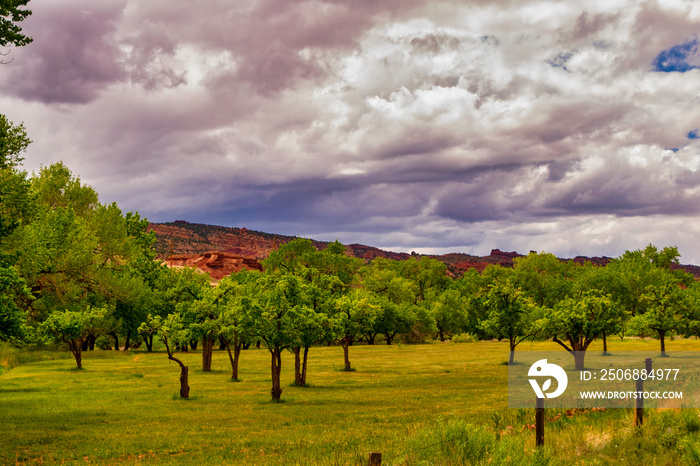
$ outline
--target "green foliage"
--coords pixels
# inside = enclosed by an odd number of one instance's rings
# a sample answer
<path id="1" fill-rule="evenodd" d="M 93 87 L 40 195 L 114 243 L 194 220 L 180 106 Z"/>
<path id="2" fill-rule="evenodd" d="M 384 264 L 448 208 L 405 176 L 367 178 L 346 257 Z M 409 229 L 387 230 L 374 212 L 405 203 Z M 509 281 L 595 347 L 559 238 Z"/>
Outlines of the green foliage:
<path id="1" fill-rule="evenodd" d="M 28 146 L 32 141 L 27 137 L 26 129 L 23 124 L 16 126 L 5 117 L 4 115 L 0 114 L 0 169 L 14 168 L 18 166 L 23 159 L 20 154 L 25 151 Z M 0 5 L 0 46 L 3 45 L 2 40 L 2 32 L 3 22 L 2 15 L 3 7 Z"/>
<path id="2" fill-rule="evenodd" d="M 30 183 L 26 176 L 26 172 L 20 172 L 11 168 L 0 168 L 0 243 L 17 228 L 29 222 L 34 213 L 35 207 L 35 200 L 30 191 Z"/>
<path id="3" fill-rule="evenodd" d="M 535 306 L 520 288 L 515 286 L 511 281 L 506 279 L 505 281 L 498 280 L 489 286 L 485 294 L 484 306 L 488 313 L 487 318 L 481 322 L 481 328 L 485 333 L 497 338 L 508 338 L 511 345 L 511 351 L 515 351 L 515 346 L 523 340 L 517 341 L 518 337 L 528 338 L 536 333 L 536 329 L 533 325 Z"/>
<path id="4" fill-rule="evenodd" d="M 27 314 L 25 309 L 32 298 L 31 292 L 27 287 L 24 281 L 13 266 L 4 266 L 0 265 L 0 340 L 8 341 L 17 344 L 24 340 L 28 330 L 26 326 L 26 322 Z"/>
<path id="5" fill-rule="evenodd" d="M 41 334 L 50 341 L 67 343 L 76 342 L 82 342 L 91 331 L 95 331 L 103 325 L 106 312 L 105 308 L 97 308 L 89 307 L 81 311 L 56 311 L 50 314 L 44 322 L 38 327 Z"/>
<path id="6" fill-rule="evenodd" d="M 20 7 L 26 6 L 29 0 L 3 0 L 0 4 L 0 46 L 5 46 L 9 45 L 22 46 L 26 45 L 32 42 L 32 38 L 21 33 L 22 29 L 17 23 L 22 21 L 28 16 L 33 13 L 29 10 Z"/>

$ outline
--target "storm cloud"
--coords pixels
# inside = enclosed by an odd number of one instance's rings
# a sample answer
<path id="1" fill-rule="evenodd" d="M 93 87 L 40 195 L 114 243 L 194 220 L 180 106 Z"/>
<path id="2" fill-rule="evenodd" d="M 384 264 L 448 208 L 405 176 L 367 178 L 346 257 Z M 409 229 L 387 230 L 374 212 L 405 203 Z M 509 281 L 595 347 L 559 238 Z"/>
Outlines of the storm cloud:
<path id="1" fill-rule="evenodd" d="M 684 261 L 700 263 L 700 252 L 695 246 L 700 228 L 700 138 L 699 54 L 700 6 L 691 0 L 608 2 L 524 2 L 393 0 L 347 2 L 336 0 L 263 0 L 243 2 L 165 0 L 31 1 L 32 14 L 22 26 L 35 42 L 9 52 L 15 60 L 0 68 L 0 110 L 15 122 L 24 121 L 34 142 L 26 155 L 25 167 L 30 170 L 61 160 L 99 192 L 103 202 L 116 202 L 125 210 L 136 210 L 153 221 L 188 220 L 409 251 L 487 254 L 491 248 L 550 251 L 562 256 L 603 254 L 614 256 L 650 243 L 679 246 Z"/>

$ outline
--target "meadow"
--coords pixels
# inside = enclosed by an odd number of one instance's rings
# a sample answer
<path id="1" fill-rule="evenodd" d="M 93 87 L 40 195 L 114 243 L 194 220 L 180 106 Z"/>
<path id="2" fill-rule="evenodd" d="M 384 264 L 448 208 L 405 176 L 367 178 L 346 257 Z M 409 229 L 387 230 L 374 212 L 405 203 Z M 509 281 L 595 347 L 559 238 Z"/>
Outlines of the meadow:
<path id="1" fill-rule="evenodd" d="M 344 372 L 341 347 L 312 347 L 309 356 L 309 387 L 293 387 L 293 358 L 290 352 L 283 355 L 283 403 L 270 402 L 270 357 L 266 349 L 252 349 L 242 352 L 239 382 L 231 381 L 227 352 L 215 351 L 212 373 L 201 372 L 201 352 L 178 353 L 190 367 L 191 399 L 179 399 L 179 368 L 163 353 L 98 351 L 84 353 L 84 370 L 78 371 L 69 353 L 45 352 L 29 355 L 0 350 L 0 365 L 17 366 L 0 374 L 0 464 L 367 464 L 369 452 L 383 452 L 383 464 L 700 464 L 700 420 L 697 410 L 649 410 L 644 427 L 632 428 L 632 411 L 582 412 L 570 417 L 549 409 L 544 449 L 535 449 L 534 432 L 526 427 L 534 422 L 534 410 L 507 409 L 507 342 L 478 342 L 461 344 L 390 345 L 352 346 L 349 354 L 356 371 Z M 658 341 L 610 340 L 610 351 L 657 350 Z M 680 351 L 700 349 L 698 340 L 678 340 L 669 343 L 669 349 Z M 552 342 L 524 343 L 517 350 L 560 350 Z M 602 345 L 595 343 L 589 351 L 602 351 Z"/>

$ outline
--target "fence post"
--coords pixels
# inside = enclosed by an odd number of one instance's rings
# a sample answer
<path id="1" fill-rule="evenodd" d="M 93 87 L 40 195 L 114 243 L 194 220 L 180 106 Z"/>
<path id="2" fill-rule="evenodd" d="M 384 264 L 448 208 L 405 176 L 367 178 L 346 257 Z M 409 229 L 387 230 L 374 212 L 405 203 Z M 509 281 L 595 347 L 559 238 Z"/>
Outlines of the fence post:
<path id="1" fill-rule="evenodd" d="M 544 445 L 544 424 L 545 420 L 544 399 L 537 397 L 536 400 L 535 418 L 536 430 L 536 446 L 540 447 Z"/>
<path id="2" fill-rule="evenodd" d="M 381 462 L 382 454 L 381 452 L 371 452 L 369 458 L 369 466 L 381 466 Z"/>
<path id="3" fill-rule="evenodd" d="M 635 427 L 642 427 L 644 420 L 644 414 L 643 410 L 644 406 L 643 398 L 644 386 L 644 382 L 641 376 L 636 381 L 636 388 L 637 398 L 635 398 L 635 406 L 634 423 Z M 652 358 L 645 358 L 645 371 L 647 376 L 651 373 L 652 369 Z"/>

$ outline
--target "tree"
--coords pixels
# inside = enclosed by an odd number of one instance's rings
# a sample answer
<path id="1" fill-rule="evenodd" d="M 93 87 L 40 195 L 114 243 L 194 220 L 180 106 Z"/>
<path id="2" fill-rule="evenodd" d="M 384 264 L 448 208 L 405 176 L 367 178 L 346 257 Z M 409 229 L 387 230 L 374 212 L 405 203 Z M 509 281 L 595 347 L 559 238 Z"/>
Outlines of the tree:
<path id="1" fill-rule="evenodd" d="M 513 281 L 537 306 L 551 308 L 564 298 L 569 295 L 573 282 L 572 277 L 574 264 L 564 263 L 550 253 L 532 253 L 527 256 L 514 258 L 514 274 Z"/>
<path id="2" fill-rule="evenodd" d="M 683 330 L 692 324 L 692 313 L 687 291 L 683 289 L 669 276 L 664 282 L 656 286 L 650 285 L 641 299 L 647 303 L 647 308 L 645 312 L 636 316 L 630 324 L 639 328 L 652 331 L 656 333 L 660 342 L 661 358 L 666 356 L 665 336 L 670 332 Z"/>
<path id="3" fill-rule="evenodd" d="M 274 401 L 279 401 L 282 393 L 280 378 L 281 372 L 281 356 L 283 351 L 294 347 L 301 346 L 300 335 L 305 324 L 309 319 L 313 319 L 316 314 L 307 304 L 309 300 L 307 286 L 300 278 L 290 274 L 276 275 L 263 274 L 260 278 L 257 297 L 247 310 L 247 319 L 250 323 L 251 329 L 250 333 L 264 342 L 271 355 L 271 375 L 272 383 L 271 396 Z"/>
<path id="4" fill-rule="evenodd" d="M 104 322 L 107 309 L 88 307 L 79 311 L 55 311 L 49 315 L 47 319 L 40 325 L 39 332 L 49 339 L 56 342 L 68 344 L 70 350 L 74 357 L 78 369 L 82 369 L 82 350 L 83 344 L 89 334 L 97 332 Z"/>
<path id="5" fill-rule="evenodd" d="M 166 347 L 168 359 L 175 361 L 179 365 L 181 370 L 180 377 L 180 398 L 189 398 L 190 389 L 188 381 L 189 379 L 189 368 L 178 358 L 174 356 L 175 347 L 178 345 L 186 344 L 190 337 L 188 330 L 182 321 L 182 317 L 177 314 L 172 314 L 163 319 L 159 316 L 149 315 L 144 323 L 138 329 L 139 333 L 156 334 Z"/>
<path id="6" fill-rule="evenodd" d="M 431 313 L 435 323 L 440 341 L 443 341 L 453 335 L 466 331 L 468 324 L 468 300 L 456 289 L 447 289 L 432 299 Z"/>
<path id="7" fill-rule="evenodd" d="M 575 359 L 575 367 L 578 371 L 584 369 L 585 352 L 591 343 L 607 329 L 614 328 L 620 325 L 620 321 L 624 319 L 624 313 L 620 306 L 607 295 L 602 294 L 599 290 L 584 291 L 576 296 L 567 297 L 555 304 L 553 308 L 543 308 L 543 317 L 536 322 L 536 326 L 540 331 L 573 355 Z"/>
<path id="8" fill-rule="evenodd" d="M 485 296 L 484 304 L 488 312 L 488 317 L 480 323 L 485 332 L 497 338 L 509 338 L 509 364 L 513 364 L 516 346 L 526 339 L 535 335 L 536 331 L 533 325 L 533 313 L 535 306 L 524 294 L 521 289 L 508 280 L 503 281 L 499 280 L 489 286 Z"/>
<path id="9" fill-rule="evenodd" d="M 20 154 L 26 151 L 28 146 L 32 141 L 27 137 L 26 129 L 23 124 L 16 126 L 10 121 L 4 115 L 0 114 L 0 169 L 15 168 L 20 164 L 23 159 Z M 2 6 L 0 6 L 0 11 L 2 10 Z"/>
<path id="10" fill-rule="evenodd" d="M 32 38 L 22 34 L 22 28 L 15 23 L 23 21 L 26 17 L 32 14 L 32 11 L 20 8 L 26 6 L 29 0 L 3 0 L 0 4 L 0 46 L 5 46 L 9 45 L 22 46 L 26 45 L 32 42 Z"/>
<path id="11" fill-rule="evenodd" d="M 374 303 L 371 293 L 362 289 L 358 289 L 337 298 L 333 305 L 334 312 L 333 319 L 344 353 L 344 371 L 353 371 L 349 357 L 349 348 L 358 336 L 366 332 L 373 324 L 379 312 L 379 307 Z"/>
<path id="12" fill-rule="evenodd" d="M 19 275 L 13 265 L 5 266 L 0 264 L 0 340 L 9 341 L 10 343 L 17 344 L 25 339 L 26 333 L 26 322 L 27 314 L 24 310 L 28 305 L 27 303 L 33 298 L 23 279 Z"/>
<path id="13" fill-rule="evenodd" d="M 347 292 L 354 280 L 361 261 L 347 256 L 343 245 L 337 241 L 331 243 L 324 249 L 319 252 L 310 240 L 298 238 L 273 251 L 263 264 L 268 273 L 281 277 L 292 274 L 303 282 L 307 301 L 305 305 L 315 313 L 298 324 L 298 345 L 289 348 L 295 354 L 295 385 L 306 386 L 307 365 L 309 349 L 315 342 L 333 339 L 333 334 L 329 316 L 333 312 L 330 306 L 334 298 Z"/>
<path id="14" fill-rule="evenodd" d="M 396 269 L 397 262 L 377 257 L 369 266 L 362 267 L 360 275 L 362 276 L 361 285 L 374 294 L 373 303 L 379 307 L 373 323 L 363 334 L 369 344 L 373 344 L 377 334 L 383 334 L 387 344 L 391 344 L 397 334 L 408 333 L 417 321 L 417 297 L 419 293 L 418 284 L 412 280 L 400 276 Z M 434 292 L 429 290 L 429 296 Z"/>

